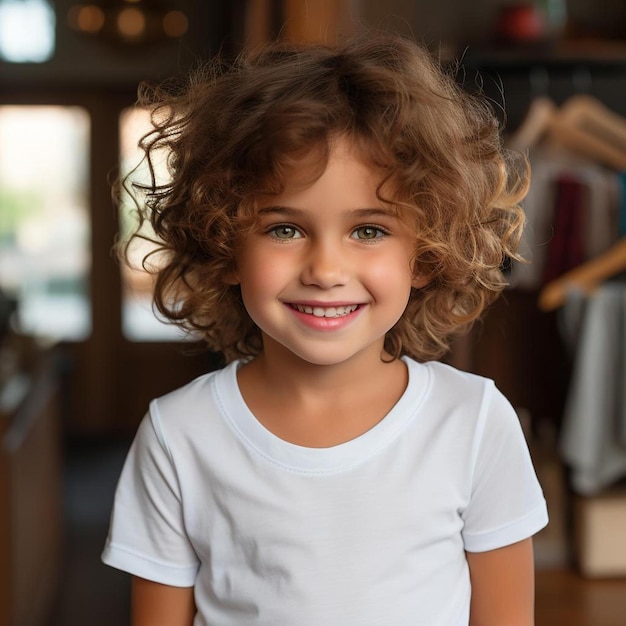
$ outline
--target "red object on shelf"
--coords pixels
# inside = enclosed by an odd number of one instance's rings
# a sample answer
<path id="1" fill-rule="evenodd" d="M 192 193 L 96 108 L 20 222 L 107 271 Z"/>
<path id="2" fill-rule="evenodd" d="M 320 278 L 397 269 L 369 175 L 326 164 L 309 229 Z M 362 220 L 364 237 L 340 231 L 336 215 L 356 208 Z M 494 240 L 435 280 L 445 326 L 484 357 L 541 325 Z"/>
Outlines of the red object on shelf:
<path id="1" fill-rule="evenodd" d="M 540 41 L 546 37 L 547 31 L 546 22 L 542 11 L 532 3 L 520 3 L 502 7 L 498 14 L 495 25 L 496 36 L 502 41 L 514 43 L 530 43 Z"/>

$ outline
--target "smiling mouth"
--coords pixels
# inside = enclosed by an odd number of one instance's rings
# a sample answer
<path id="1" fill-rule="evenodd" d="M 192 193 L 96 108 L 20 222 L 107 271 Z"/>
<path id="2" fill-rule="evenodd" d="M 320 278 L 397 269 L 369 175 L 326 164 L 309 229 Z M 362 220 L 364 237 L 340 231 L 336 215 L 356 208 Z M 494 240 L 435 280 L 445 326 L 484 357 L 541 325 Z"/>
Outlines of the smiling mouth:
<path id="1" fill-rule="evenodd" d="M 317 317 L 334 318 L 346 316 L 355 311 L 359 307 L 356 304 L 352 305 L 328 307 L 324 307 L 295 304 L 290 304 L 293 308 L 302 313 L 308 314 Z"/>

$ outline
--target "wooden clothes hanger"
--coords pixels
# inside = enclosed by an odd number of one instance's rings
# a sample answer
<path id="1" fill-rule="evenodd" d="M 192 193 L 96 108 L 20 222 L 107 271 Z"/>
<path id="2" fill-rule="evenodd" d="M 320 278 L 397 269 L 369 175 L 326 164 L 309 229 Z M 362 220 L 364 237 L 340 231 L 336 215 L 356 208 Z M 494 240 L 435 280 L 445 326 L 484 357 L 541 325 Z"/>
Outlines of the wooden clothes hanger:
<path id="1" fill-rule="evenodd" d="M 509 142 L 511 148 L 519 150 L 527 150 L 537 145 L 544 139 L 561 146 L 617 171 L 626 171 L 626 118 L 610 110 L 594 97 L 580 94 L 570 97 L 559 109 L 548 96 L 537 96 L 533 100 L 521 126 L 512 136 Z"/>
<path id="2" fill-rule="evenodd" d="M 510 148 L 521 151 L 525 151 L 539 144 L 548 132 L 558 113 L 558 109 L 555 103 L 547 96 L 538 96 L 533 99 L 521 125 L 511 136 L 508 143 Z"/>
<path id="3" fill-rule="evenodd" d="M 626 171 L 626 118 L 612 111 L 594 97 L 587 95 L 577 95 L 571 97 L 562 105 L 557 114 L 549 121 L 548 136 L 562 145 L 579 154 L 617 171 Z"/>
<path id="4" fill-rule="evenodd" d="M 538 303 L 540 309 L 544 311 L 551 311 L 563 305 L 569 291 L 574 288 L 589 296 L 600 284 L 626 269 L 626 236 L 622 238 L 605 252 L 589 261 L 585 262 L 547 284 L 540 292 Z"/>

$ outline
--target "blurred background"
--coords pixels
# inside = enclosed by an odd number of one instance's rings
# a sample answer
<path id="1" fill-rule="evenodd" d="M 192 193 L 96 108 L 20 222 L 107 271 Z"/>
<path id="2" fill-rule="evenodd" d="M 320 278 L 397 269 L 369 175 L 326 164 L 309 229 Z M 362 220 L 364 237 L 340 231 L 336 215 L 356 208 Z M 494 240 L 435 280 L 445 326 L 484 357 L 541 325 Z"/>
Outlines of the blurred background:
<path id="1" fill-rule="evenodd" d="M 493 102 L 509 147 L 529 153 L 534 179 L 525 205 L 529 225 L 522 248 L 532 263 L 506 265 L 510 286 L 470 335 L 456 342 L 446 359 L 461 368 L 492 377 L 518 410 L 548 502 L 552 523 L 536 537 L 537 626 L 614 626 L 626 624 L 626 289 L 626 14 L 624 0 L 465 1 L 461 0 L 117 0 L 0 0 L 0 626 L 123 626 L 128 624 L 129 578 L 100 564 L 114 489 L 124 456 L 149 400 L 220 364 L 218 356 L 203 351 L 152 315 L 150 281 L 141 271 L 122 270 L 110 254 L 114 238 L 133 223 L 129 201 L 116 208 L 111 201 L 110 181 L 138 164 L 137 140 L 149 125 L 148 112 L 133 107 L 139 81 L 160 81 L 185 72 L 218 53 L 229 55 L 277 37 L 306 41 L 330 41 L 371 26 L 395 30 L 426 43 L 468 91 L 483 91 Z"/>

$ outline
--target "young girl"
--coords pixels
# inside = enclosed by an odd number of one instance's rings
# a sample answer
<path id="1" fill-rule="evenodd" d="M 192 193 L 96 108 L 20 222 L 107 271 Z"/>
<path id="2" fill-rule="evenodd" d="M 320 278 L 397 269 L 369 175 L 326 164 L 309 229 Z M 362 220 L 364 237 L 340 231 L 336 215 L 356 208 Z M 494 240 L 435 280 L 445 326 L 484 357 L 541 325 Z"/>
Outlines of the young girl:
<path id="1" fill-rule="evenodd" d="M 196 76 L 182 93 L 148 93 L 143 102 L 155 106 L 155 131 L 143 141 L 148 158 L 167 148 L 172 182 L 148 189 L 143 209 L 163 247 L 155 294 L 157 308 L 175 322 L 202 335 L 210 348 L 223 352 L 228 365 L 152 402 L 130 451 L 118 487 L 104 562 L 133 574 L 132 614 L 134 626 L 276 625 L 297 626 L 530 626 L 533 622 L 533 561 L 531 536 L 547 523 L 546 507 L 516 415 L 492 382 L 434 361 L 446 351 L 449 337 L 473 321 L 504 286 L 500 268 L 506 256 L 514 256 L 523 218 L 518 206 L 527 182 L 502 151 L 496 123 L 488 106 L 460 90 L 415 43 L 393 36 L 369 36 L 336 47 L 273 45 L 228 67 L 219 64 Z"/>

